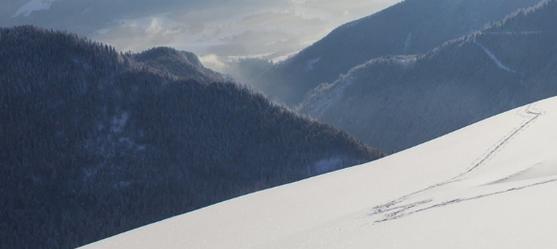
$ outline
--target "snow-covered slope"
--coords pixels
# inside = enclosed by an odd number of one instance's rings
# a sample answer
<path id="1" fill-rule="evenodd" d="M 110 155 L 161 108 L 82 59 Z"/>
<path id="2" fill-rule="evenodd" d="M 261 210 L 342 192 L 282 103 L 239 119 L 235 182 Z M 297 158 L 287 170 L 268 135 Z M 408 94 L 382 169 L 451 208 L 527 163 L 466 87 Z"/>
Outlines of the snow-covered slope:
<path id="1" fill-rule="evenodd" d="M 105 248 L 186 248 L 190 249 L 255 248 L 267 249 L 322 248 L 425 248 L 429 249 L 480 248 L 556 248 L 557 239 L 554 235 L 557 205 L 557 152 L 557 98 L 552 98 L 501 114 L 437 139 L 378 161 L 242 197 L 148 226 L 84 247 L 88 249 Z"/>

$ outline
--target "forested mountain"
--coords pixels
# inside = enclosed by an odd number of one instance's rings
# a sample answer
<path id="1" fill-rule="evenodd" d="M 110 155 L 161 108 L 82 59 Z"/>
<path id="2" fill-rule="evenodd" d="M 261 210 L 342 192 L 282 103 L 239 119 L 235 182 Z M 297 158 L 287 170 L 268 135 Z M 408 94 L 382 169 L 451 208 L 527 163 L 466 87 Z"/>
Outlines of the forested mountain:
<path id="1" fill-rule="evenodd" d="M 272 69 L 260 75 L 256 87 L 281 102 L 292 105 L 299 103 L 307 92 L 323 82 L 331 82 L 354 67 L 376 57 L 409 54 L 424 53 L 448 40 L 456 38 L 482 28 L 487 24 L 498 20 L 518 9 L 533 5 L 540 0 L 405 0 L 391 7 L 372 15 L 344 25 L 336 29 L 324 38 Z"/>
<path id="2" fill-rule="evenodd" d="M 221 77 L 201 69 L 195 56 L 165 48 L 152 50 L 139 54 L 121 54 L 109 46 L 89 41 L 71 34 L 43 30 L 28 26 L 0 29 L 0 201 L 0 248 L 71 248 L 236 196 L 379 158 L 382 154 L 357 142 L 343 132 L 297 116 L 287 110 L 271 104 L 264 98 L 234 84 L 203 81 Z M 180 64 L 192 64 L 191 69 Z"/>
<path id="3" fill-rule="evenodd" d="M 172 48 L 164 47 L 159 47 L 150 49 L 138 54 L 133 54 L 132 58 L 136 61 L 141 63 L 153 70 L 160 73 L 168 73 L 177 77 L 183 80 L 191 79 L 203 82 L 221 82 L 225 81 L 225 77 L 203 66 L 198 57 L 194 53 L 183 51 L 178 51 Z"/>
<path id="4" fill-rule="evenodd" d="M 368 143 L 376 145 L 387 151 L 397 151 L 415 145 L 487 117 L 536 100 L 557 95 L 557 30 L 554 25 L 557 21 L 557 1 L 544 1 L 533 7 L 524 9 L 480 31 L 449 42 L 423 55 L 415 56 L 397 56 L 377 58 L 355 68 L 331 84 L 323 84 L 312 92 L 302 105 L 301 111 L 345 130 Z"/>

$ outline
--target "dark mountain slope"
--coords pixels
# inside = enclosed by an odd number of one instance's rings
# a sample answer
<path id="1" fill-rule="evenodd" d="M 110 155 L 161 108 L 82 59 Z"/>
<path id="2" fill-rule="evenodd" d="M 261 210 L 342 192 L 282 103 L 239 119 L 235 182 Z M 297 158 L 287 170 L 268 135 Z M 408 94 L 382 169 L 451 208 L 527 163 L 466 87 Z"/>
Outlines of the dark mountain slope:
<path id="1" fill-rule="evenodd" d="M 557 22 L 557 5 L 555 1 L 546 1 L 536 6 L 523 10 L 482 31 L 450 42 L 424 55 L 408 57 L 386 57 L 372 60 L 363 65 L 357 67 L 331 84 L 324 84 L 310 94 L 301 107 L 302 111 L 345 130 L 366 142 L 376 144 L 389 151 L 397 151 L 415 145 L 498 113 L 538 100 L 557 95 L 557 32 L 553 25 Z"/>
<path id="2" fill-rule="evenodd" d="M 121 55 L 108 46 L 84 40 L 74 35 L 41 30 L 32 27 L 0 28 L 0 207 L 0 248 L 71 248 L 175 215 L 243 194 L 340 168 L 376 159 L 382 154 L 362 145 L 338 130 L 301 118 L 282 108 L 272 105 L 264 98 L 234 84 L 201 82 L 194 80 L 181 80 L 188 74 L 177 77 L 171 73 L 180 68 L 152 68 L 139 57 L 148 55 Z M 158 56 L 162 62 L 168 59 Z"/>
<path id="3" fill-rule="evenodd" d="M 324 38 L 301 52 L 292 58 L 278 65 L 260 78 L 261 85 L 257 86 L 264 92 L 280 101 L 291 105 L 299 102 L 309 90 L 324 82 L 331 82 L 350 69 L 369 60 L 377 57 L 394 55 L 424 53 L 446 41 L 482 28 L 486 24 L 499 20 L 517 9 L 534 5 L 538 0 L 407 0 L 375 14 L 344 25 L 336 29 Z"/>

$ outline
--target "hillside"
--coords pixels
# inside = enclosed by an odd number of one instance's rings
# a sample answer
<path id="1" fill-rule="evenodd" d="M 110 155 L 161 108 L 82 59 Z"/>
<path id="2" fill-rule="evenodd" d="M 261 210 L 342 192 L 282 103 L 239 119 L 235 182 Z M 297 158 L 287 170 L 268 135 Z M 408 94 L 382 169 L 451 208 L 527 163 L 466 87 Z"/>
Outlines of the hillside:
<path id="1" fill-rule="evenodd" d="M 483 30 L 451 41 L 423 55 L 411 56 L 395 56 L 376 58 L 356 67 L 332 83 L 322 85 L 311 92 L 300 107 L 301 111 L 344 130 L 367 143 L 376 145 L 389 152 L 408 148 L 485 118 L 531 102 L 557 95 L 557 31 L 552 27 L 557 21 L 557 3 L 553 1 L 544 1 L 538 5 L 522 10 Z"/>
<path id="2" fill-rule="evenodd" d="M 254 82 L 260 82 L 256 87 L 281 102 L 291 105 L 299 103 L 307 92 L 324 82 L 331 82 L 354 67 L 376 57 L 410 54 L 424 53 L 447 41 L 480 29 L 491 22 L 494 22 L 519 9 L 533 5 L 540 0 L 406 0 L 377 13 L 341 26 L 333 31 L 321 40 L 310 46 L 291 58 L 279 64 L 275 68 L 264 73 Z"/>
<path id="3" fill-rule="evenodd" d="M 553 197 L 557 187 L 557 156 L 554 151 L 557 144 L 557 97 L 504 113 L 427 143 L 377 161 L 239 198 L 154 224 L 89 245 L 82 249 L 151 248 L 195 248 L 212 249 L 229 248 L 262 249 L 302 248 L 323 249 L 405 248 L 432 249 L 553 248 L 557 241 L 554 232 L 556 202 Z"/>
<path id="4" fill-rule="evenodd" d="M 107 45 L 89 41 L 71 34 L 49 31 L 25 26 L 0 29 L 0 159 L 0 222 L 0 248 L 72 248 L 147 224 L 244 194 L 372 160 L 383 155 L 377 151 L 362 145 L 338 130 L 297 116 L 289 111 L 271 104 L 264 98 L 234 84 L 198 81 L 211 79 L 216 76 L 199 68 L 200 64 L 193 55 L 169 49 L 157 49 L 138 54 L 122 54 Z"/>
<path id="5" fill-rule="evenodd" d="M 156 47 L 137 54 L 133 54 L 131 57 L 136 61 L 159 73 L 170 74 L 184 80 L 192 79 L 201 82 L 206 82 L 210 83 L 215 82 L 221 82 L 226 81 L 225 77 L 203 66 L 198 57 L 194 53 L 183 51 L 178 51 L 172 48 L 164 47 Z"/>

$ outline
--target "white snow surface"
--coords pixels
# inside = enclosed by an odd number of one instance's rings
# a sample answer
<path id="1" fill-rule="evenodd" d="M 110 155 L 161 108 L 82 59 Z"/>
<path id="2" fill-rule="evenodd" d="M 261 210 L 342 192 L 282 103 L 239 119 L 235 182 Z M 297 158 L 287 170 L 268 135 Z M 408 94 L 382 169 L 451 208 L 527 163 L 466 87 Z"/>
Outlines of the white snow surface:
<path id="1" fill-rule="evenodd" d="M 30 15 L 34 12 L 37 11 L 46 10 L 50 9 L 52 3 L 57 0 L 31 0 L 28 2 L 20 7 L 12 17 L 16 18 L 14 17 L 24 16 L 26 17 Z"/>
<path id="2" fill-rule="evenodd" d="M 557 129 L 557 98 L 552 98 L 501 114 L 421 145 L 377 161 L 241 197 L 147 226 L 83 247 L 89 249 L 104 248 L 229 249 L 338 249 L 401 248 L 430 249 L 557 248 L 555 229 L 557 222 Z"/>

